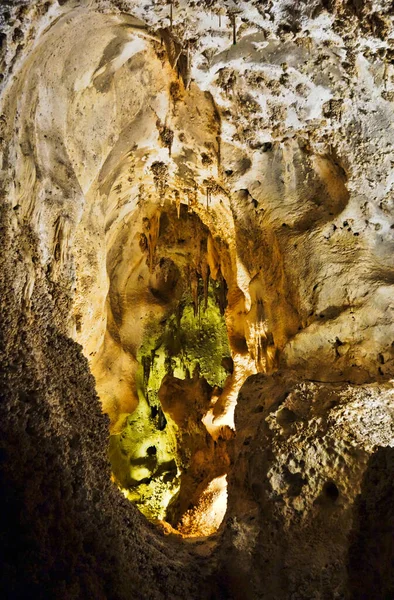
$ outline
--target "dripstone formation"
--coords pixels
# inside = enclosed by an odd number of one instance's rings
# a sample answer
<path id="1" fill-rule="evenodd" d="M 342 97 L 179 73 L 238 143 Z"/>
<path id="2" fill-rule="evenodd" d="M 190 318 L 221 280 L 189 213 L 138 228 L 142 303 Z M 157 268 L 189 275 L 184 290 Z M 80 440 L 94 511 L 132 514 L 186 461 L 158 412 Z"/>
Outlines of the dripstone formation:
<path id="1" fill-rule="evenodd" d="M 0 478 L 1 597 L 55 599 L 328 600 L 388 600 L 394 597 L 393 561 L 394 389 L 394 13 L 391 2 L 249 0 L 239 1 L 134 0 L 44 1 L 10 0 L 0 5 L 0 135 L 1 325 Z"/>

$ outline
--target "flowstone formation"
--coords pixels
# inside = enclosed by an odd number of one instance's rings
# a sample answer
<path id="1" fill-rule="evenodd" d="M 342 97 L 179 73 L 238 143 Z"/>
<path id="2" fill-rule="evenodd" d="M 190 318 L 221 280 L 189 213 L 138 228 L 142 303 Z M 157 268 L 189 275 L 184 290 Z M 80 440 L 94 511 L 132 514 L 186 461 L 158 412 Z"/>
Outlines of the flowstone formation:
<path id="1" fill-rule="evenodd" d="M 393 564 L 394 332 L 393 319 L 394 175 L 394 27 L 391 1 L 244 1 L 14 0 L 0 5 L 0 199 L 2 320 L 0 429 L 2 598 L 141 599 L 387 600 L 394 597 Z"/>

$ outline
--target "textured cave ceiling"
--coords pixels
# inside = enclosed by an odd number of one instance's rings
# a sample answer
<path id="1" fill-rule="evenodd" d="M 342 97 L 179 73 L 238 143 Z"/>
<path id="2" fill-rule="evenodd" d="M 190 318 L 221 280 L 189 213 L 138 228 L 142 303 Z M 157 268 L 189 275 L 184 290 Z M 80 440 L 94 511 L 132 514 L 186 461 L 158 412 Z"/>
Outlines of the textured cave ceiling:
<path id="1" fill-rule="evenodd" d="M 0 133 L 2 255 L 1 260 L 1 379 L 2 588 L 4 598 L 24 598 L 28 592 L 42 598 L 165 598 L 301 600 L 341 598 L 387 600 L 394 597 L 393 570 L 394 251 L 394 51 L 393 8 L 390 2 L 311 1 L 292 3 L 281 0 L 230 2 L 72 0 L 43 2 L 6 1 L 0 6 L 1 76 Z M 124 496 L 136 502 L 144 516 Z"/>

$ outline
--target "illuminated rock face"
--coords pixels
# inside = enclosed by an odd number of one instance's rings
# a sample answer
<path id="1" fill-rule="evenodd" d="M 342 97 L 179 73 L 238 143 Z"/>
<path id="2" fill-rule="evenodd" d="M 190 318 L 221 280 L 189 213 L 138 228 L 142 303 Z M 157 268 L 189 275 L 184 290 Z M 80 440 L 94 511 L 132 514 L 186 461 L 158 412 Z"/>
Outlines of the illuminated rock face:
<path id="1" fill-rule="evenodd" d="M 113 339 L 118 339 L 123 350 L 137 362 L 135 381 L 129 385 L 138 400 L 138 406 L 131 414 L 117 413 L 117 407 L 122 400 L 111 375 L 101 367 L 102 378 L 96 387 L 110 414 L 116 416 L 110 440 L 110 456 L 114 477 L 128 498 L 133 500 L 150 519 L 164 519 L 177 526 L 186 510 L 198 505 L 200 497 L 213 479 L 226 474 L 229 460 L 222 442 L 205 428 L 203 420 L 213 408 L 227 381 L 231 380 L 232 362 L 224 315 L 226 295 L 225 282 L 220 271 L 210 274 L 208 241 L 209 231 L 187 206 L 164 205 L 152 219 L 142 218 L 142 228 L 146 231 L 129 237 L 139 239 L 139 247 L 132 259 L 117 263 L 117 269 L 127 269 L 127 289 L 112 290 L 110 284 L 110 304 L 118 312 L 117 322 L 127 323 L 127 331 L 120 336 L 115 322 L 109 332 Z M 104 365 L 114 360 L 113 350 L 104 346 L 99 364 Z M 135 331 L 142 330 L 141 344 L 136 343 Z M 204 526 L 204 532 L 214 530 L 211 523 Z M 110 399 L 107 390 L 112 390 Z"/>
<path id="2" fill-rule="evenodd" d="M 4 536 L 12 551 L 4 556 L 5 597 L 26 597 L 26 592 L 57 598 L 329 598 L 393 598 L 394 592 L 391 569 L 393 405 L 393 129 L 392 17 L 388 3 L 307 2 L 294 6 L 279 0 L 267 3 L 163 3 L 99 0 L 92 2 L 23 2 L 1 7 L 3 71 L 0 128 L 3 253 L 2 257 L 3 401 L 1 407 Z M 165 531 L 154 529 L 117 488 Z M 181 536 L 211 536 L 225 518 L 219 532 L 206 541 L 184 541 Z"/>

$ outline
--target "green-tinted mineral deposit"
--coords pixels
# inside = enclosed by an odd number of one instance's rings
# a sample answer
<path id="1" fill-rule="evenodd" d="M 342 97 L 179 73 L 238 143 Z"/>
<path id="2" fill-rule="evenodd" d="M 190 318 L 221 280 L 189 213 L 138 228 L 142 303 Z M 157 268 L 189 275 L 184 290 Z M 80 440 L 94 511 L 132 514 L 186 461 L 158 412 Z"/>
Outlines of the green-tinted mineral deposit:
<path id="1" fill-rule="evenodd" d="M 200 302 L 197 313 L 190 293 L 186 292 L 178 306 L 163 319 L 150 322 L 146 328 L 144 338 L 137 357 L 140 365 L 137 380 L 139 405 L 132 414 L 124 415 L 124 423 L 121 433 L 111 436 L 109 453 L 113 472 L 126 497 L 134 501 L 149 519 L 165 519 L 168 504 L 179 490 L 181 466 L 177 449 L 177 427 L 170 417 L 163 413 L 158 394 L 163 379 L 168 372 L 181 380 L 197 374 L 206 379 L 211 386 L 223 386 L 227 373 L 222 365 L 222 359 L 231 355 L 223 311 L 217 296 L 217 284 L 210 282 L 206 302 Z"/>

